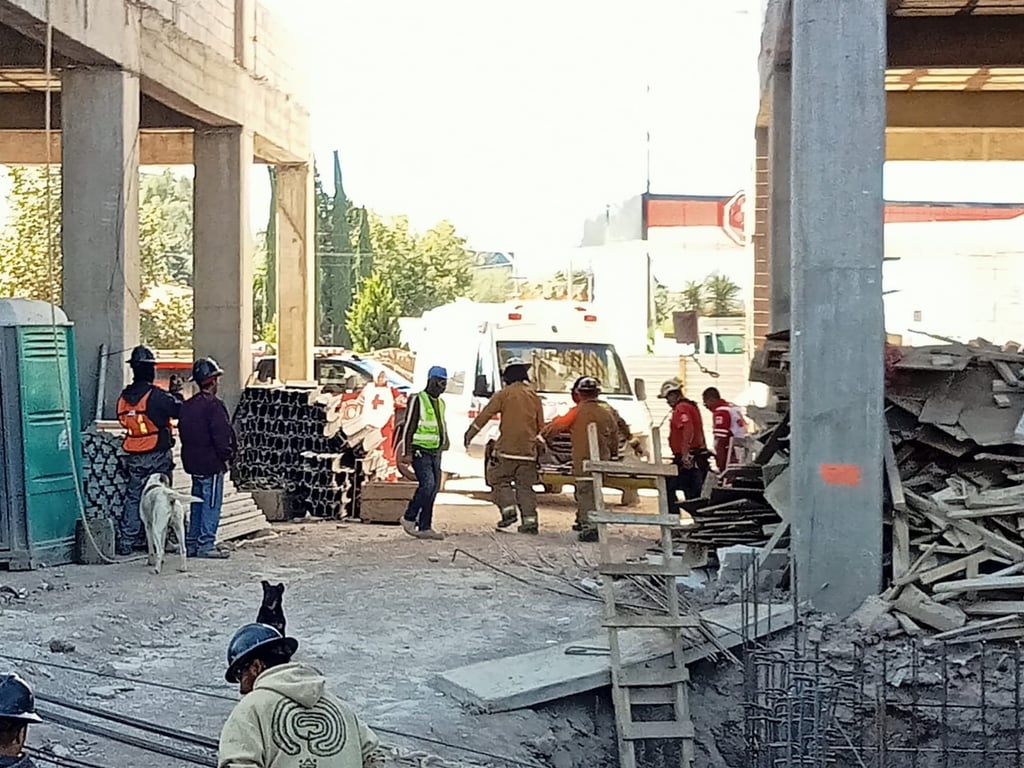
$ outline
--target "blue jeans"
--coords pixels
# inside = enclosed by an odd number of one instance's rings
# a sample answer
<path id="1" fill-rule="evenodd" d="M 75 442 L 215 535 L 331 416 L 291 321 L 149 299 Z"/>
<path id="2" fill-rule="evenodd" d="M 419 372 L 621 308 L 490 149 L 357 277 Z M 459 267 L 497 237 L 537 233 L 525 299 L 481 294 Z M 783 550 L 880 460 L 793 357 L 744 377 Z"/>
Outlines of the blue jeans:
<path id="1" fill-rule="evenodd" d="M 189 555 L 193 556 L 197 553 L 206 553 L 214 549 L 221 513 L 224 484 L 224 474 L 208 476 L 192 475 L 192 496 L 203 499 L 203 503 L 192 503 L 191 508 L 190 520 L 187 536 L 187 550 Z"/>
<path id="2" fill-rule="evenodd" d="M 410 503 L 404 516 L 407 521 L 416 521 L 418 530 L 427 530 L 431 529 L 434 504 L 441 485 L 441 452 L 415 448 L 413 453 L 412 464 L 414 472 L 418 482 L 418 487 Z"/>

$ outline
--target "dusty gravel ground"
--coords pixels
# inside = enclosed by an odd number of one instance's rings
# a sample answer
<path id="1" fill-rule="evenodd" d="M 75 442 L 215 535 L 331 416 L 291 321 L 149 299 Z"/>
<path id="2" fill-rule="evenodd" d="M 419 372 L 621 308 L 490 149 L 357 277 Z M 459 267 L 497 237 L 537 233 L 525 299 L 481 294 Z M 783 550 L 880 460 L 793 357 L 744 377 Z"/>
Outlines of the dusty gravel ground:
<path id="1" fill-rule="evenodd" d="M 226 562 L 190 561 L 188 573 L 176 573 L 173 555 L 162 576 L 150 575 L 143 562 L 91 567 L 74 566 L 23 573 L 0 572 L 0 583 L 28 594 L 0 604 L 0 653 L 181 686 L 196 692 L 189 695 L 32 664 L 0 660 L 0 668 L 16 668 L 40 691 L 215 738 L 233 702 L 208 695 L 235 697 L 237 692 L 223 681 L 227 640 L 237 626 L 254 619 L 261 599 L 260 579 L 286 582 L 285 606 L 289 633 L 301 640 L 298 658 L 323 669 L 336 693 L 349 701 L 372 725 L 473 748 L 530 763 L 561 767 L 615 765 L 605 703 L 600 696 L 548 708 L 488 716 L 474 714 L 427 685 L 434 674 L 462 665 L 578 639 L 599 631 L 598 604 L 555 595 L 514 581 L 452 552 L 458 547 L 543 585 L 565 589 L 565 584 L 528 568 L 526 562 L 577 580 L 587 576 L 580 560 L 597 561 L 596 544 L 579 544 L 570 529 L 573 519 L 572 496 L 543 497 L 540 537 L 493 532 L 497 513 L 492 505 L 446 494 L 436 514 L 436 527 L 449 535 L 442 543 L 413 540 L 396 527 L 354 523 L 281 524 L 272 540 L 245 543 Z M 47 724 L 31 730 L 30 746 L 107 765 L 171 768 L 186 764 Z M 412 764 L 486 760 L 448 747 L 381 733 Z M 651 528 L 616 531 L 626 550 L 638 552 L 654 541 Z M 51 652 L 54 639 L 75 646 L 71 652 Z"/>

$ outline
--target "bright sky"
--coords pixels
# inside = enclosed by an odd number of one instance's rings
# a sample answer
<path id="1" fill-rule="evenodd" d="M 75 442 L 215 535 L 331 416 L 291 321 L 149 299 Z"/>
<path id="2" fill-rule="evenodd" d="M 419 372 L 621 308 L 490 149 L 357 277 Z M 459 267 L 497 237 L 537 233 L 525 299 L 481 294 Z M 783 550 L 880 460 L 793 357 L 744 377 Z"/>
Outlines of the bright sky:
<path id="1" fill-rule="evenodd" d="M 475 0 L 343 0 L 263 0 L 287 9 L 296 26 L 308 34 L 317 77 L 313 109 L 316 148 L 324 177 L 330 177 L 330 150 L 340 149 L 346 192 L 357 201 L 389 213 L 409 213 L 415 226 L 428 226 L 439 218 L 450 218 L 476 248 L 523 251 L 578 244 L 584 219 L 644 190 L 646 174 L 645 132 L 650 128 L 652 191 L 730 194 L 747 185 L 750 170 L 757 53 L 756 0 L 633 0 L 520 0 L 516 3 Z"/>

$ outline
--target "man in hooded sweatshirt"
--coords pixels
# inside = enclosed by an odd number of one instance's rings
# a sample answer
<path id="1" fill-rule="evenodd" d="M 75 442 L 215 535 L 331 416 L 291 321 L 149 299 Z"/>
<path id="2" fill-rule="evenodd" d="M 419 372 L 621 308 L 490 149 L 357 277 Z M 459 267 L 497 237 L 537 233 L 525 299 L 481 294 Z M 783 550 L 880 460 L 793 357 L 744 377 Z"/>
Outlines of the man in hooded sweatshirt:
<path id="1" fill-rule="evenodd" d="M 282 636 L 275 628 L 262 624 L 246 624 L 236 632 L 229 643 L 226 681 L 238 684 L 242 698 L 231 713 L 221 732 L 217 768 L 381 768 L 383 761 L 378 738 L 350 707 L 327 690 L 323 675 L 310 666 L 290 661 L 299 646 L 295 639 Z"/>
<path id="2" fill-rule="evenodd" d="M 41 723 L 42 719 L 36 714 L 34 695 L 29 685 L 16 674 L 0 675 L 0 768 L 35 768 L 35 763 L 23 752 L 29 725 Z"/>

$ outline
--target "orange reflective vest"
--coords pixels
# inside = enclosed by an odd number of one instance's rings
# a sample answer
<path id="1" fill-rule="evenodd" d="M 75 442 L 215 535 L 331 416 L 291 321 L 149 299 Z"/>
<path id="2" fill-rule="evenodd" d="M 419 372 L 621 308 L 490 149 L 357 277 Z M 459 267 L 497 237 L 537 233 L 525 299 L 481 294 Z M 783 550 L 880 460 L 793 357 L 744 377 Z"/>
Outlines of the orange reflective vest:
<path id="1" fill-rule="evenodd" d="M 146 410 L 152 389 L 134 405 L 127 402 L 122 394 L 117 403 L 117 411 L 118 421 L 128 431 L 123 440 L 123 448 L 125 452 L 134 454 L 151 452 L 157 447 L 159 436 L 159 429 L 147 414 Z"/>

